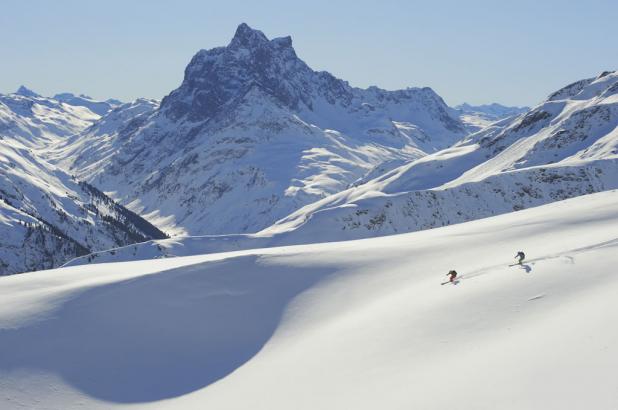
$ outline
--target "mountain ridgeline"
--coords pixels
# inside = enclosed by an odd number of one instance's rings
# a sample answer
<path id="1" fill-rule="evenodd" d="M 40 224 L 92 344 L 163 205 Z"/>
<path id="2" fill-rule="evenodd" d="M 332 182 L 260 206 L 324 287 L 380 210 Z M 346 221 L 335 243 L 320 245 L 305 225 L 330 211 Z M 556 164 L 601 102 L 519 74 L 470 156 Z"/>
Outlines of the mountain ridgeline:
<path id="1" fill-rule="evenodd" d="M 155 239 L 162 239 L 168 236 L 136 214 L 116 203 L 101 191 L 86 182 L 79 182 L 69 174 L 51 163 L 56 160 L 54 146 L 76 138 L 84 131 L 95 124 L 100 117 L 83 105 L 74 105 L 52 98 L 44 97 L 22 86 L 16 94 L 0 95 L 0 275 L 57 267 L 75 257 L 102 250 Z"/>
<path id="2" fill-rule="evenodd" d="M 168 236 L 139 216 L 119 205 L 99 190 L 86 182 L 78 182 L 71 177 L 12 141 L 0 141 L 0 221 L 0 275 L 57 267 L 73 258 L 98 251 L 156 239 L 164 239 Z"/>
<path id="3" fill-rule="evenodd" d="M 618 188 L 618 72 L 605 72 L 596 77 L 576 82 L 552 94 L 543 102 L 524 113 L 496 121 L 447 148 L 377 173 L 354 184 L 350 187 L 300 208 L 257 234 L 193 237 L 172 241 L 156 241 L 140 245 L 136 248 L 118 250 L 112 255 L 105 251 L 89 257 L 99 262 L 185 255 L 284 245 L 366 238 L 423 230 L 521 210 L 574 197 Z M 79 258 L 73 264 L 85 263 L 89 259 Z"/>
<path id="4" fill-rule="evenodd" d="M 428 87 L 389 91 L 376 87 L 356 88 L 324 71 L 315 71 L 297 56 L 290 37 L 269 39 L 261 32 L 241 23 L 228 46 L 198 51 L 187 65 L 181 85 L 160 101 L 140 99 L 128 103 L 63 93 L 49 99 L 23 87 L 14 94 L 0 96 L 0 230 L 0 274 L 58 266 L 74 257 L 72 264 L 194 254 L 279 245 L 364 238 L 428 229 L 514 211 L 581 195 L 618 188 L 618 73 L 610 71 L 566 86 L 533 108 L 498 105 L 450 107 Z M 184 237 L 166 241 L 167 233 Z"/>

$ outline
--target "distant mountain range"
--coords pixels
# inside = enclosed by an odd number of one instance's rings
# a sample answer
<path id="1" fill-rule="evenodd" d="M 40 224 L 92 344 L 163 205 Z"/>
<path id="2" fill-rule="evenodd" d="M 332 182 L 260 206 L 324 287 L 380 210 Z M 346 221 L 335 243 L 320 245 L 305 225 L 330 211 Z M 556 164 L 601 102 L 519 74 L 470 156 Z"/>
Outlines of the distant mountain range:
<path id="1" fill-rule="evenodd" d="M 85 107 L 97 115 L 101 116 L 107 113 L 112 109 L 122 104 L 122 102 L 116 99 L 108 99 L 104 101 L 98 101 L 89 96 L 83 94 L 77 95 L 66 92 L 64 93 L 59 93 L 48 99 L 54 100 L 78 107 Z M 36 98 L 46 98 L 26 87 L 22 84 L 14 94 L 25 97 Z"/>
<path id="2" fill-rule="evenodd" d="M 118 249 L 111 255 L 108 251 L 91 256 L 91 260 L 100 262 L 186 255 L 293 244 L 366 238 L 415 231 L 448 225 L 515 211 L 577 196 L 618 188 L 618 72 L 605 72 L 597 77 L 576 82 L 550 95 L 547 100 L 523 114 L 496 122 L 445 149 L 411 161 L 355 186 L 324 198 L 301 208 L 257 234 L 191 237 L 168 241 L 155 241 L 139 245 L 136 249 Z M 73 264 L 84 264 L 88 259 L 80 258 Z"/>
<path id="3" fill-rule="evenodd" d="M 493 122 L 524 113 L 528 111 L 530 107 L 512 107 L 506 106 L 496 103 L 475 106 L 465 103 L 454 107 L 460 114 L 461 121 L 472 131 L 477 131 L 489 125 Z"/>
<path id="4" fill-rule="evenodd" d="M 188 64 L 182 84 L 161 101 L 142 99 L 127 103 L 114 100 L 100 101 L 64 92 L 48 99 L 22 86 L 15 94 L 0 95 L 0 170 L 0 274 L 56 266 L 84 254 L 72 263 L 170 256 L 284 244 L 363 238 L 430 228 L 500 214 L 592 192 L 617 188 L 618 73 L 609 72 L 568 85 L 534 108 L 463 104 L 452 109 L 430 87 L 388 91 L 375 87 L 358 89 L 324 71 L 314 71 L 297 56 L 290 37 L 269 39 L 261 32 L 241 23 L 228 46 L 199 51 Z M 166 235 L 201 235 L 165 240 Z"/>
<path id="5" fill-rule="evenodd" d="M 87 108 L 101 117 L 106 114 L 114 108 L 122 104 L 121 101 L 114 99 L 110 99 L 103 101 L 97 101 L 88 96 L 82 94 L 77 96 L 71 93 L 61 93 L 53 96 L 53 99 L 75 106 L 82 106 Z"/>
<path id="6" fill-rule="evenodd" d="M 97 188 L 85 182 L 81 182 L 43 158 L 43 154 L 49 155 L 54 144 L 81 133 L 98 121 L 100 116 L 79 104 L 64 103 L 55 98 L 45 98 L 21 86 L 16 94 L 0 95 L 0 275 L 54 267 L 72 258 L 100 250 L 166 237 L 164 233 L 134 213 L 117 204 Z"/>

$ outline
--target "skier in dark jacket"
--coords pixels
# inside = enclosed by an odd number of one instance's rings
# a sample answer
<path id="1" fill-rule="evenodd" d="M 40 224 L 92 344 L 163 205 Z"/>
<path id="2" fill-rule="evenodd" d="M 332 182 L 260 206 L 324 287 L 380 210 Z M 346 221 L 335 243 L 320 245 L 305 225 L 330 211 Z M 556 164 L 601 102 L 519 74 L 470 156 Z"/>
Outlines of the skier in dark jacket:
<path id="1" fill-rule="evenodd" d="M 454 282 L 457 275 L 457 272 L 454 270 L 450 270 L 447 274 L 448 277 L 449 275 L 449 282 Z"/>
<path id="2" fill-rule="evenodd" d="M 515 258 L 519 258 L 518 259 L 517 263 L 521 265 L 522 264 L 524 259 L 525 259 L 525 255 L 523 251 L 519 251 L 516 255 Z"/>

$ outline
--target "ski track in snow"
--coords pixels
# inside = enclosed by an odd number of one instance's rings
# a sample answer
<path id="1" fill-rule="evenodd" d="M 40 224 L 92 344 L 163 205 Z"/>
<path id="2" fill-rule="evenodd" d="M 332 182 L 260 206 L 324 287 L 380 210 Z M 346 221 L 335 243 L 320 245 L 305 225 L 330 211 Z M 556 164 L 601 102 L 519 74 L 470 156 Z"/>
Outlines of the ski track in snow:
<path id="1" fill-rule="evenodd" d="M 553 259 L 562 259 L 563 263 L 575 264 L 575 257 L 571 255 L 592 250 L 608 247 L 614 247 L 618 246 L 618 238 L 588 246 L 569 250 L 561 253 L 548 255 L 531 259 L 525 259 L 523 265 L 507 265 L 511 267 L 525 266 L 529 264 L 534 265 L 538 262 Z M 497 269 L 505 266 L 503 265 L 493 265 L 495 266 L 488 267 L 460 275 L 457 277 L 461 280 L 471 279 L 480 276 L 493 272 Z"/>
<path id="2" fill-rule="evenodd" d="M 364 240 L 273 248 L 154 260 L 85 265 L 7 277 L 0 280 L 0 346 L 0 394 L 3 409 L 202 409 L 304 409 L 329 408 L 448 409 L 617 408 L 618 385 L 614 376 L 618 356 L 611 347 L 618 343 L 618 330 L 609 324 L 618 320 L 615 295 L 618 288 L 615 272 L 618 221 L 617 190 L 464 224 L 415 233 Z M 533 256 L 525 263 L 532 271 L 507 266 L 517 248 Z M 463 273 L 457 286 L 437 286 L 446 271 L 453 268 Z"/>

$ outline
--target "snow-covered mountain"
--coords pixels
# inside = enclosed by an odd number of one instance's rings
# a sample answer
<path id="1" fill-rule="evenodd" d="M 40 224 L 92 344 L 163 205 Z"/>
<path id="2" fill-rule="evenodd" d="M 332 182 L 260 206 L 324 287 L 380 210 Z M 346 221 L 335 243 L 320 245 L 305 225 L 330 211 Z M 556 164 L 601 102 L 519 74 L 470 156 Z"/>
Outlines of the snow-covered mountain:
<path id="1" fill-rule="evenodd" d="M 42 98 L 42 96 L 30 89 L 23 85 L 21 85 L 14 94 L 19 95 L 25 97 L 38 98 Z"/>
<path id="2" fill-rule="evenodd" d="M 26 146 L 39 150 L 44 155 L 49 147 L 62 141 L 67 137 L 81 133 L 100 119 L 100 117 L 121 104 L 118 100 L 97 101 L 85 95 L 76 96 L 69 93 L 58 94 L 53 97 L 45 97 L 21 85 L 16 92 L 11 94 L 0 94 L 0 136 L 10 137 L 19 141 Z"/>
<path id="3" fill-rule="evenodd" d="M 0 95 L 0 275 L 58 266 L 71 258 L 101 250 L 157 238 L 166 238 L 163 233 L 137 215 L 117 204 L 90 184 L 79 182 L 45 159 L 54 157 L 54 147 L 76 138 L 100 119 L 100 115 L 90 110 L 105 104 L 83 98 L 79 101 L 57 96 L 53 98 L 43 97 L 22 85 L 15 94 Z"/>
<path id="4" fill-rule="evenodd" d="M 464 124 L 472 131 L 477 131 L 488 126 L 492 123 L 503 119 L 519 115 L 528 111 L 529 107 L 506 106 L 496 103 L 474 106 L 467 103 L 462 104 L 454 107 L 459 113 L 459 117 Z"/>
<path id="5" fill-rule="evenodd" d="M 118 137 L 132 132 L 145 123 L 159 106 L 159 101 L 148 99 L 138 99 L 134 101 L 118 105 L 82 133 L 71 136 L 62 140 L 45 150 L 44 156 L 51 161 L 71 174 L 77 174 L 81 175 L 95 173 L 97 169 L 105 167 L 112 157 L 118 154 L 123 145 L 123 139 Z"/>
<path id="6" fill-rule="evenodd" d="M 597 77 L 581 81 L 563 88 L 526 113 L 514 118 L 507 118 L 465 138 L 453 146 L 417 159 L 303 207 L 256 234 L 196 237 L 190 237 L 142 244 L 136 249 L 122 249 L 93 255 L 92 261 L 125 260 L 216 252 L 261 247 L 363 238 L 427 229 L 514 211 L 580 195 L 618 188 L 618 72 L 606 72 Z M 88 260 L 81 258 L 72 263 L 83 263 Z"/>
<path id="7" fill-rule="evenodd" d="M 73 147 L 65 144 L 60 148 L 71 153 L 72 163 L 63 163 L 77 174 L 169 232 L 200 234 L 257 232 L 302 206 L 343 190 L 368 173 L 383 171 L 447 147 L 465 135 L 466 130 L 454 111 L 430 88 L 413 88 L 397 91 L 387 91 L 374 87 L 367 89 L 355 88 L 326 72 L 315 72 L 296 56 L 290 37 L 267 39 L 263 33 L 241 23 L 228 46 L 199 51 L 187 66 L 183 84 L 164 98 L 157 109 L 141 112 L 135 122 L 126 115 L 117 129 L 94 126 Z M 130 107 L 122 106 L 106 115 L 112 118 Z"/>
<path id="8" fill-rule="evenodd" d="M 305 237 L 315 235 L 328 240 L 374 236 L 430 228 L 508 212 L 588 193 L 618 188 L 618 72 L 605 72 L 599 76 L 570 85 L 552 95 L 545 101 L 519 117 L 504 120 L 471 135 L 452 147 L 411 162 L 364 184 L 331 196 L 301 209 L 261 233 L 271 235 L 298 229 L 297 235 Z"/>
<path id="9" fill-rule="evenodd" d="M 99 115 L 82 106 L 68 104 L 52 98 L 43 97 L 22 86 L 16 93 L 5 95 L 0 93 L 0 137 L 9 137 L 18 141 L 24 145 L 36 149 L 46 148 L 68 136 L 80 133 L 90 126 L 99 119 Z"/>
<path id="10" fill-rule="evenodd" d="M 122 104 L 120 101 L 113 99 L 109 99 L 105 101 L 97 101 L 88 96 L 83 94 L 77 95 L 70 93 L 60 93 L 53 96 L 53 99 L 75 106 L 82 106 L 87 108 L 91 111 L 100 116 L 103 116 L 113 109 Z"/>
<path id="11" fill-rule="evenodd" d="M 96 251 L 148 240 L 165 238 L 165 234 L 138 216 L 117 204 L 99 190 L 87 183 L 80 183 L 56 167 L 39 158 L 33 150 L 8 137 L 2 137 L 0 141 L 0 275 L 56 267 L 70 259 Z"/>
<path id="12" fill-rule="evenodd" d="M 618 192 L 612 191 L 578 197 L 523 211 L 427 231 L 356 241 L 275 248 L 159 260 L 82 266 L 12 276 L 0 280 L 0 395 L 3 409 L 121 410 L 210 409 L 224 410 L 407 409 L 557 409 L 618 409 L 618 355 L 614 347 L 618 344 L 618 274 Z M 459 283 L 440 286 L 451 268 L 459 272 Z M 518 249 L 527 254 L 524 265 L 508 267 Z"/>

